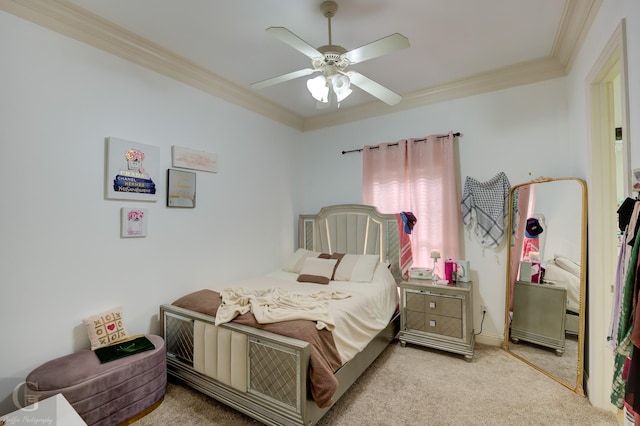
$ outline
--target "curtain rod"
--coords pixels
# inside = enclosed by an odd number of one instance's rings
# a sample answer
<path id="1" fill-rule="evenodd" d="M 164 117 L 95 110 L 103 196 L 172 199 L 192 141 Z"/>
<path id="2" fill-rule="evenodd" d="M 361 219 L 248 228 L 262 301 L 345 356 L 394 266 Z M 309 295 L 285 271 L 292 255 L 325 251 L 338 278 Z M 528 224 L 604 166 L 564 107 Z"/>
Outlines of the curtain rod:
<path id="1" fill-rule="evenodd" d="M 342 153 L 343 155 L 349 153 L 358 152 L 362 152 L 364 148 L 360 148 L 360 149 L 347 150 L 343 150 Z M 421 139 L 414 139 L 414 142 L 419 142 L 427 140 L 425 139 L 427 138 L 423 138 Z M 453 137 L 458 137 L 462 134 L 459 132 L 453 133 Z M 447 135 L 436 136 L 437 139 L 448 137 L 448 133 Z M 390 143 L 392 144 L 387 144 L 390 146 L 398 145 L 398 143 Z M 378 147 L 373 147 L 373 149 L 374 149 Z"/>

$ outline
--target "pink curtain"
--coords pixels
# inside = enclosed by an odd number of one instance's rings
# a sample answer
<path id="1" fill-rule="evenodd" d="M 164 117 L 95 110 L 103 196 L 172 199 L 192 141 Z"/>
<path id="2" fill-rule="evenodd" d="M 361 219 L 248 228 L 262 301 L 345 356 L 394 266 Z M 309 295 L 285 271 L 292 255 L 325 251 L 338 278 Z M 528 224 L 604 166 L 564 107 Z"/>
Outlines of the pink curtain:
<path id="1" fill-rule="evenodd" d="M 518 280 L 520 268 L 520 263 L 523 256 L 524 234 L 526 222 L 527 218 L 533 215 L 535 207 L 535 184 L 521 186 L 517 188 L 517 200 L 518 216 L 513 219 L 517 221 L 515 229 L 513 231 L 515 233 L 512 239 L 513 245 L 508 249 L 511 250 L 510 259 L 510 307 L 513 306 L 514 283 Z M 512 232 L 510 229 L 505 232 Z"/>
<path id="2" fill-rule="evenodd" d="M 413 258 L 413 265 L 419 267 L 430 267 L 434 264 L 429 254 L 433 248 L 440 250 L 442 258 L 460 259 L 459 247 L 461 215 L 459 201 L 456 158 L 453 133 L 446 135 L 434 135 L 419 139 L 402 140 L 395 143 L 385 143 L 374 146 L 365 146 L 363 152 L 363 203 L 376 206 L 382 213 L 396 213 L 410 210 L 418 219 L 411 235 Z M 443 268 L 442 259 L 439 267 Z"/>

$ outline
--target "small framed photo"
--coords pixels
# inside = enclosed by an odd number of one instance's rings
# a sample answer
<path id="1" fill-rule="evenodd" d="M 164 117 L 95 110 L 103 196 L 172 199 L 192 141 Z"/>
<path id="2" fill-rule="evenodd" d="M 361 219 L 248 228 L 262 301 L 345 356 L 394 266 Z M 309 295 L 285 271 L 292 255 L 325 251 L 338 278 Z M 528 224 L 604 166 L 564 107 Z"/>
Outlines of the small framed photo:
<path id="1" fill-rule="evenodd" d="M 458 282 L 468 282 L 471 280 L 470 276 L 469 261 L 465 260 L 459 260 L 455 263 L 457 263 L 457 269 L 456 278 Z"/>
<path id="2" fill-rule="evenodd" d="M 139 208 L 136 207 L 132 208 L 121 208 L 121 238 L 142 237 L 146 237 L 147 233 L 148 213 L 146 208 Z"/>
<path id="3" fill-rule="evenodd" d="M 172 169 L 168 169 L 167 190 L 167 207 L 195 208 L 196 202 L 196 173 Z"/>

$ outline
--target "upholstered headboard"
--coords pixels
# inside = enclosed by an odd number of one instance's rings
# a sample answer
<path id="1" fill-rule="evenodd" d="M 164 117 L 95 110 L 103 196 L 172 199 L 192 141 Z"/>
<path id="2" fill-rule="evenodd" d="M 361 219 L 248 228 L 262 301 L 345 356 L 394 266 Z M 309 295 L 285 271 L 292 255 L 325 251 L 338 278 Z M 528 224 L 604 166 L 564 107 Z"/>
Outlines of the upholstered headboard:
<path id="1" fill-rule="evenodd" d="M 351 204 L 345 204 L 324 207 L 316 215 L 300 215 L 298 226 L 298 247 L 327 253 L 378 254 L 382 262 L 389 262 L 392 273 L 398 282 L 402 279 L 399 264 L 399 241 L 397 220 L 395 214 L 380 214 L 374 206 Z"/>

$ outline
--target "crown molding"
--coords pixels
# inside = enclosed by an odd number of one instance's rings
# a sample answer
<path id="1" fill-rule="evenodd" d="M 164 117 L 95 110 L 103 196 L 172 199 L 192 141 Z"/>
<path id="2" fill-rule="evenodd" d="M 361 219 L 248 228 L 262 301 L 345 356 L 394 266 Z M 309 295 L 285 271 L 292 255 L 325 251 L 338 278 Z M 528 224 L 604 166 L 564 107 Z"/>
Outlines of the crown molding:
<path id="1" fill-rule="evenodd" d="M 553 57 L 558 59 L 565 68 L 567 73 L 569 72 L 577 54 L 602 4 L 602 0 L 566 0 L 565 6 L 550 54 Z"/>
<path id="2" fill-rule="evenodd" d="M 307 118 L 304 123 L 303 132 L 336 125 L 415 108 L 422 106 L 484 93 L 566 76 L 565 70 L 558 60 L 550 57 L 546 57 L 535 60 L 528 61 L 478 74 L 462 79 L 449 82 L 404 95 L 400 103 L 392 107 L 380 102 L 372 102 L 358 107 L 342 109 L 311 118 Z"/>
<path id="3" fill-rule="evenodd" d="M 352 108 L 345 108 L 318 116 L 305 118 L 215 74 L 197 64 L 79 7 L 65 0 L 0 0 L 0 9 L 29 21 L 97 48 L 181 82 L 295 129 L 305 131 L 337 125 L 414 108 L 425 105 L 564 76 L 568 71 L 603 0 L 567 0 L 550 56 L 517 64 L 402 95 L 401 103 L 392 107 L 376 101 Z"/>

